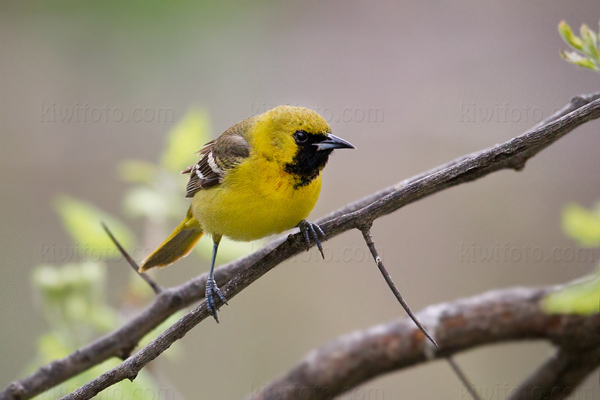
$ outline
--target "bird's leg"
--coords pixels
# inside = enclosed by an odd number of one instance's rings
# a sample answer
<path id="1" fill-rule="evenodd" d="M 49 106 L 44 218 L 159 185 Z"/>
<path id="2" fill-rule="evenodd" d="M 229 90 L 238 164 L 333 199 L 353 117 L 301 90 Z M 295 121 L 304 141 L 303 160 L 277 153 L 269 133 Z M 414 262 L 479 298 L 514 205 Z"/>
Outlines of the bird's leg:
<path id="1" fill-rule="evenodd" d="M 214 295 L 218 295 L 225 305 L 227 303 L 226 299 L 218 287 L 214 278 L 214 269 L 218 247 L 221 239 L 221 235 L 214 234 L 213 239 L 214 243 L 211 264 L 209 274 L 206 282 L 205 295 L 208 310 L 212 316 L 213 316 L 217 323 L 219 322 L 217 314 L 217 309 L 215 304 Z"/>
<path id="2" fill-rule="evenodd" d="M 325 238 L 325 234 L 318 224 L 312 223 L 303 219 L 297 226 L 303 234 L 307 248 L 307 252 L 310 248 L 311 240 L 311 236 L 315 241 L 318 248 L 324 260 L 323 248 L 319 236 L 322 238 Z"/>

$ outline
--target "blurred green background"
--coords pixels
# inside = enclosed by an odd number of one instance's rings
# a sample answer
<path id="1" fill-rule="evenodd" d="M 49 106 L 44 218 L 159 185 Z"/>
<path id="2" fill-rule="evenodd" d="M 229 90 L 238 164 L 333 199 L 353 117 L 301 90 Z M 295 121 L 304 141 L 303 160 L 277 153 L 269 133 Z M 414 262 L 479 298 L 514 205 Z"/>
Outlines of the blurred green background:
<path id="1" fill-rule="evenodd" d="M 63 344 L 85 343 L 123 320 L 152 299 L 122 260 L 99 261 L 86 238 L 94 237 L 98 224 L 80 226 L 78 222 L 104 218 L 138 258 L 162 240 L 188 208 L 181 194 L 187 179 L 179 174 L 168 149 L 192 162 L 198 146 L 189 132 L 198 132 L 198 141 L 213 137 L 240 120 L 283 103 L 314 108 L 329 120 L 334 133 L 355 144 L 359 150 L 334 156 L 325 172 L 322 196 L 312 215 L 313 220 L 362 196 L 467 153 L 502 142 L 525 131 L 576 95 L 598 90 L 599 75 L 563 62 L 558 51 L 567 47 L 556 31 L 559 21 L 565 19 L 576 30 L 582 22 L 597 30 L 600 9 L 594 1 L 564 2 L 502 2 L 314 2 L 116 2 L 0 2 L 0 250 L 3 262 L 0 289 L 0 387 L 21 376 Z M 580 251 L 578 242 L 563 233 L 562 212 L 572 202 L 591 210 L 600 198 L 598 122 L 588 123 L 530 161 L 522 173 L 505 171 L 425 199 L 375 223 L 373 234 L 393 278 L 413 309 L 502 287 L 561 283 L 593 272 L 600 259 L 599 250 Z M 351 232 L 327 242 L 327 262 L 320 260 L 315 249 L 279 266 L 223 308 L 219 325 L 207 321 L 187 335 L 167 356 L 155 361 L 137 383 L 125 383 L 104 398 L 129 398 L 133 385 L 151 388 L 140 399 L 240 399 L 293 366 L 306 353 L 336 336 L 404 316 L 369 257 L 360 234 Z M 530 342 L 489 346 L 456 357 L 486 399 L 501 399 L 553 352 L 548 343 Z M 348 399 L 469 398 L 446 364 L 439 362 L 379 378 L 344 396 Z M 174 266 L 152 274 L 162 286 L 176 285 L 208 269 L 202 250 Z M 598 373 L 575 394 L 576 399 L 599 398 Z M 261 244 L 230 246 L 219 258 L 220 263 Z M 48 301 L 57 292 L 74 307 Z M 70 388 L 89 379 L 86 375 L 69 382 Z"/>

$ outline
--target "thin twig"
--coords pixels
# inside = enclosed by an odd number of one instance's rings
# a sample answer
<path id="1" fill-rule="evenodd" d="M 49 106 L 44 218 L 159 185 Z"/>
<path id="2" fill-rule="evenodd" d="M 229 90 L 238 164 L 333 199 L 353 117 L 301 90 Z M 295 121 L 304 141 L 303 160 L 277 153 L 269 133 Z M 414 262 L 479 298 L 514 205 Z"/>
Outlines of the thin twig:
<path id="1" fill-rule="evenodd" d="M 146 282 L 152 289 L 156 295 L 160 294 L 163 290 L 148 274 L 139 272 L 139 267 L 137 264 L 115 237 L 107 226 L 103 221 L 102 226 L 105 231 L 109 237 L 135 272 L 138 275 L 146 281 Z"/>
<path id="2" fill-rule="evenodd" d="M 405 311 L 419 329 L 430 341 L 437 348 L 439 348 L 438 344 L 421 323 L 412 311 L 395 285 L 390 275 L 385 267 L 372 239 L 369 226 L 365 226 L 360 229 L 363 235 L 363 237 L 370 251 L 377 266 L 389 287 L 392 291 L 394 295 Z"/>
<path id="3" fill-rule="evenodd" d="M 389 287 L 392 291 L 396 298 L 410 318 L 424 335 L 428 338 L 433 345 L 439 350 L 439 347 L 437 343 L 421 323 L 412 311 L 397 288 L 384 265 L 382 260 L 377 250 L 372 237 L 369 226 L 365 226 L 360 229 L 363 235 L 363 237 L 371 253 L 377 266 Z M 478 394 L 464 373 L 455 361 L 450 356 L 446 359 L 454 372 L 475 400 L 482 400 Z"/>
<path id="4" fill-rule="evenodd" d="M 472 397 L 476 400 L 482 400 L 479 394 L 476 390 L 473 385 L 464 372 L 460 367 L 453 357 L 449 356 L 445 358 L 449 364 L 454 372 L 458 377 Z"/>
<path id="5" fill-rule="evenodd" d="M 401 207 L 448 188 L 477 179 L 499 170 L 509 168 L 518 169 L 523 166 L 525 161 L 580 125 L 600 116 L 600 92 L 574 99 L 547 123 L 505 143 L 462 157 L 389 187 L 346 206 L 317 221 L 329 238 L 346 231 L 366 224 Z M 203 298 L 206 279 L 205 273 L 177 287 L 166 289 L 145 309 L 120 328 L 71 354 L 44 366 L 25 378 L 12 383 L 0 393 L 0 400 L 28 399 L 112 357 L 122 357 L 128 354 L 146 334 L 176 312 Z M 268 255 L 286 239 L 280 238 L 255 253 L 219 268 L 215 272 L 216 281 L 221 286 L 238 274 L 250 270 L 255 263 Z M 279 253 L 280 262 L 297 254 L 304 249 L 301 236 L 296 234 L 289 240 L 296 245 L 286 247 L 285 252 Z M 576 101 L 579 107 L 572 111 Z"/>

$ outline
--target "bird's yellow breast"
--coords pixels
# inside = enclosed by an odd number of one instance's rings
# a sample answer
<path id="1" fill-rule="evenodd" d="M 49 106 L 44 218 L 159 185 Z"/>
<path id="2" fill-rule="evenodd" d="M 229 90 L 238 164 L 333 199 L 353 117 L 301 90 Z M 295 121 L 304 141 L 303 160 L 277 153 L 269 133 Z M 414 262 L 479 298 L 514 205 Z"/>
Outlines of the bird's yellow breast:
<path id="1" fill-rule="evenodd" d="M 321 185 L 320 175 L 304 186 L 296 187 L 297 179 L 292 175 L 284 171 L 276 161 L 252 156 L 228 172 L 220 185 L 196 192 L 192 204 L 192 213 L 199 222 L 205 232 L 212 234 L 220 234 L 239 241 L 251 241 L 292 228 L 307 217 L 315 205 L 319 196 Z"/>

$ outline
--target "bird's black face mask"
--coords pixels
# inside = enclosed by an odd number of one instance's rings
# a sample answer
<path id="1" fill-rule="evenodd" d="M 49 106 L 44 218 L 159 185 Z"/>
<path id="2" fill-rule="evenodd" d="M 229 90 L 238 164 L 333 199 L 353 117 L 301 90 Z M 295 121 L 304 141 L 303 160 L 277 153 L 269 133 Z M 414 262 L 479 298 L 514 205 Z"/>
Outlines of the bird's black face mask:
<path id="1" fill-rule="evenodd" d="M 298 180 L 294 187 L 301 187 L 308 184 L 319 175 L 320 171 L 324 168 L 330 155 L 334 149 L 341 148 L 355 148 L 352 144 L 340 138 L 328 133 L 311 134 L 302 130 L 299 130 L 294 133 L 294 140 L 298 146 L 298 150 L 292 162 L 285 165 L 285 171 L 296 176 Z"/>

